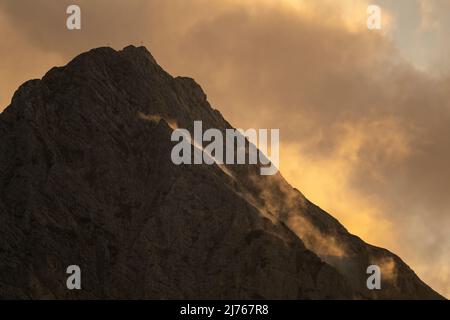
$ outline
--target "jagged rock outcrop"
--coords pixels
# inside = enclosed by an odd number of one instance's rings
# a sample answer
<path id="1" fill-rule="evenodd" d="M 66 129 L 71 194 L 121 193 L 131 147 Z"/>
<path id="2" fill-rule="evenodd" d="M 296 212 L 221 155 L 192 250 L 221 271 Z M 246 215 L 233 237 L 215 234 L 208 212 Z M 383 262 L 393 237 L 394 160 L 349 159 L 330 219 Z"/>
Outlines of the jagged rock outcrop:
<path id="1" fill-rule="evenodd" d="M 173 143 L 170 139 L 173 124 L 192 130 L 194 120 L 202 120 L 205 128 L 231 128 L 218 111 L 211 108 L 202 89 L 191 78 L 173 77 L 160 68 L 146 48 L 129 46 L 121 51 L 105 48 L 94 49 L 77 57 L 66 66 L 52 69 L 40 80 L 29 80 L 17 90 L 10 105 L 0 116 L 0 298 L 136 298 L 169 299 L 227 298 L 240 299 L 292 299 L 441 298 L 425 284 L 396 256 L 384 249 L 371 246 L 351 234 L 335 219 L 310 202 L 279 175 L 260 177 L 257 165 L 227 166 L 226 171 L 215 165 L 175 165 L 169 160 Z M 366 287 L 366 266 L 376 263 L 383 269 L 382 290 L 369 291 Z M 66 267 L 75 264 L 82 269 L 82 290 L 66 289 Z"/>

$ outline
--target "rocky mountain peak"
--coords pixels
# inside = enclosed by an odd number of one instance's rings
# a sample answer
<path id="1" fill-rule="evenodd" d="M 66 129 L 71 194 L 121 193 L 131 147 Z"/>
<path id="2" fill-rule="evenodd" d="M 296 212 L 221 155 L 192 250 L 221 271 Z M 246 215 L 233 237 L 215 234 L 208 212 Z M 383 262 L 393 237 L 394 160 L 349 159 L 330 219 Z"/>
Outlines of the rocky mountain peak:
<path id="1" fill-rule="evenodd" d="M 81 54 L 65 66 L 51 69 L 42 79 L 28 81 L 17 90 L 10 105 L 0 116 L 0 297 L 15 298 L 112 298 L 195 299 L 199 298 L 260 299 L 370 298 L 441 298 L 421 280 L 400 258 L 386 250 L 369 245 L 350 233 L 334 218 L 307 200 L 300 192 L 289 185 L 280 174 L 264 177 L 251 165 L 227 166 L 228 174 L 216 165 L 175 165 L 170 161 L 172 122 L 191 131 L 194 120 L 201 120 L 206 128 L 226 129 L 232 127 L 209 103 L 201 87 L 190 78 L 173 77 L 164 71 L 144 47 L 129 46 L 120 51 L 109 48 L 97 48 Z M 83 291 L 68 291 L 65 284 L 67 266 L 77 264 L 83 271 Z M 366 285 L 367 266 L 378 263 L 383 273 L 382 290 L 369 290 Z"/>

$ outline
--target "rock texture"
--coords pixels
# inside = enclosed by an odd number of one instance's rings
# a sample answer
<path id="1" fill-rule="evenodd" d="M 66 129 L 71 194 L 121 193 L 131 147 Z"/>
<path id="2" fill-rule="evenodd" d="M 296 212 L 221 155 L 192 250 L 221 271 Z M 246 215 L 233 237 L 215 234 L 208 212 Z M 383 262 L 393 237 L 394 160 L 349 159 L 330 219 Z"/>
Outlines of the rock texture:
<path id="1" fill-rule="evenodd" d="M 173 144 L 170 140 L 173 124 L 192 130 L 194 120 L 202 120 L 204 128 L 231 128 L 218 111 L 211 108 L 202 89 L 190 78 L 172 77 L 161 68 L 145 48 L 129 46 L 120 51 L 101 47 L 80 55 L 64 67 L 51 69 L 41 80 L 29 80 L 17 90 L 10 105 L 0 116 L 0 298 L 70 298 L 223 299 L 332 299 L 411 298 L 432 299 L 441 297 L 419 279 L 409 267 L 389 251 L 369 245 L 351 234 L 334 218 L 310 202 L 279 175 L 260 177 L 258 165 L 227 166 L 225 170 L 215 165 L 173 165 L 169 157 Z M 376 263 L 382 268 L 382 290 L 366 289 L 366 267 Z M 66 267 L 75 264 L 82 269 L 82 290 L 66 289 Z"/>

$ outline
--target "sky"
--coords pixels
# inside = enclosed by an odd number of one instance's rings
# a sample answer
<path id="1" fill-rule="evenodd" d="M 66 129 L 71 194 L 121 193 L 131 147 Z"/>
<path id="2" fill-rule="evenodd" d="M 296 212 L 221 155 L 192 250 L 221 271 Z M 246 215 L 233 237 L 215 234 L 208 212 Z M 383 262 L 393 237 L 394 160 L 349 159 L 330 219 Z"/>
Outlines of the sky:
<path id="1" fill-rule="evenodd" d="M 218 109 L 236 128 L 279 128 L 281 141 L 280 169 L 284 177 L 311 200 L 341 221 L 348 230 L 372 244 L 385 247 L 399 255 L 422 279 L 443 295 L 450 297 L 450 108 L 450 67 L 449 62 L 450 0 L 247 0 L 127 0 L 60 0 L 0 0 L 0 111 L 8 105 L 14 92 L 21 83 L 33 78 L 41 78 L 52 66 L 65 64 L 78 54 L 94 47 L 109 46 L 120 49 L 129 44 L 145 45 L 164 69 L 172 74 L 192 77 L 201 85 L 213 107 Z M 66 7 L 77 3 L 81 8 L 82 30 L 69 31 L 66 27 Z M 366 24 L 368 4 L 378 4 L 382 10 L 382 26 L 380 30 L 368 30 Z"/>

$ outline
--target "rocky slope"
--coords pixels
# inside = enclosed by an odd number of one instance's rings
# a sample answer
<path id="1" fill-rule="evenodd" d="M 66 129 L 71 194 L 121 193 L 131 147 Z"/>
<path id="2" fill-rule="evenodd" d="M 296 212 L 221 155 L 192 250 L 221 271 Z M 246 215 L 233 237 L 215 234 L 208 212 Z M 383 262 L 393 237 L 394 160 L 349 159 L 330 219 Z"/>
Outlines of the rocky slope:
<path id="1" fill-rule="evenodd" d="M 334 218 L 310 202 L 279 175 L 260 177 L 258 165 L 227 166 L 225 171 L 216 165 L 174 165 L 169 158 L 173 144 L 170 140 L 173 124 L 192 130 L 194 120 L 202 120 L 204 128 L 231 128 L 218 111 L 211 108 L 202 89 L 191 78 L 173 77 L 160 68 L 146 48 L 129 46 L 121 51 L 105 48 L 94 49 L 77 57 L 66 66 L 52 69 L 40 80 L 29 80 L 17 90 L 10 105 L 0 116 L 0 298 L 136 298 L 165 299 L 231 298 L 238 299 L 289 299 L 442 298 L 417 277 L 409 267 L 389 251 L 369 245 L 351 234 Z M 366 267 L 376 263 L 382 268 L 382 290 L 366 289 Z M 82 269 L 82 290 L 66 289 L 66 268 L 74 263 Z"/>

